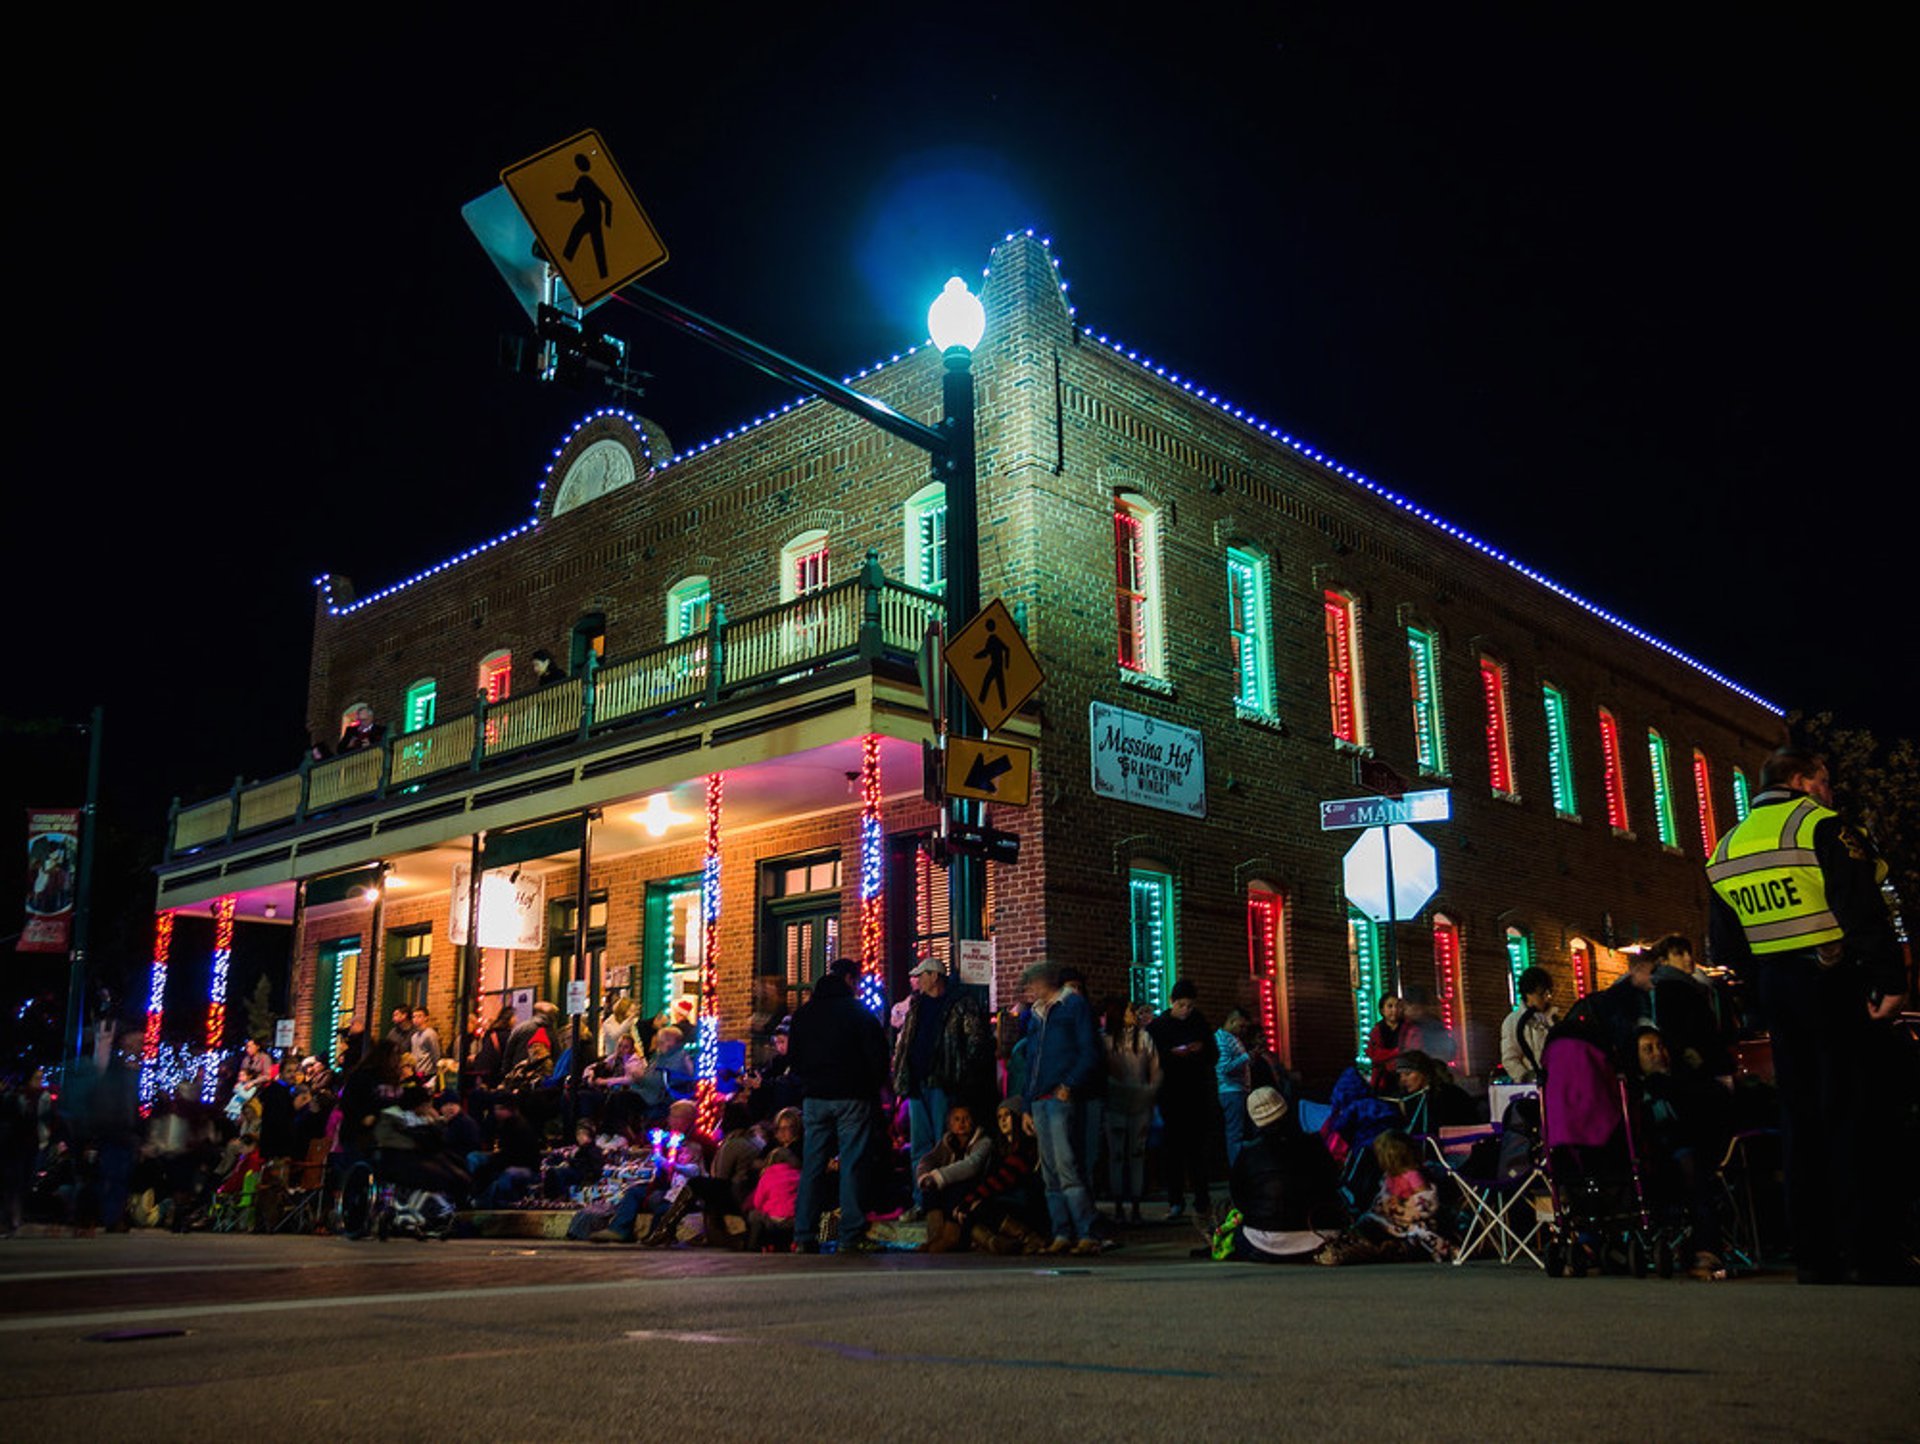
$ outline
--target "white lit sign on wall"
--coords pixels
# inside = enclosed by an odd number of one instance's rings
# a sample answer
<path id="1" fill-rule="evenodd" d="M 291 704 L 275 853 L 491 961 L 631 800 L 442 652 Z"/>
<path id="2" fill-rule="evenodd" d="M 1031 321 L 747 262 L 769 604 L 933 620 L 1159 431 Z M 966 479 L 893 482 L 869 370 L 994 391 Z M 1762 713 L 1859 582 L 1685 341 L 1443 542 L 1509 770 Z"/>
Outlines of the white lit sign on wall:
<path id="1" fill-rule="evenodd" d="M 479 914 L 479 947 L 537 952 L 544 945 L 545 898 L 544 878 L 531 872 L 501 869 L 482 874 Z M 449 940 L 456 946 L 466 946 L 470 908 L 469 867 L 463 863 L 454 867 L 449 920 Z"/>

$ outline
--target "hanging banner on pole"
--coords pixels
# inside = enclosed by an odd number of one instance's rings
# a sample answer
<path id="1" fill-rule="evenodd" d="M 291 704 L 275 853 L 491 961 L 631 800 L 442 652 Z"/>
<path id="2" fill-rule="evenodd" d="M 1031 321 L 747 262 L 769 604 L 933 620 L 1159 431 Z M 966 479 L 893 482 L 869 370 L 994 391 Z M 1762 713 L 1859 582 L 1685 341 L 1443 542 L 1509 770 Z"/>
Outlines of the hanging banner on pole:
<path id="1" fill-rule="evenodd" d="M 75 883 L 79 854 L 80 809 L 32 809 L 28 809 L 27 874 L 24 929 L 14 947 L 17 952 L 68 953 L 71 944 Z"/>

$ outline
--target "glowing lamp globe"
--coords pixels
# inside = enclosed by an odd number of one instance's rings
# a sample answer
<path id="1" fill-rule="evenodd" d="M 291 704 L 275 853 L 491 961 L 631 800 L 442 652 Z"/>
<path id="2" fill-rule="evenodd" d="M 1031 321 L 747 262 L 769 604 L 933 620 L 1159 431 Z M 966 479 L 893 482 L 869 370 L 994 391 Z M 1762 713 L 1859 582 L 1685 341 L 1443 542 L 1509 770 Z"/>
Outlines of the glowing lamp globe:
<path id="1" fill-rule="evenodd" d="M 985 317 L 981 303 L 968 289 L 964 281 L 957 275 L 948 281 L 940 295 L 931 306 L 928 317 L 929 334 L 934 342 L 943 352 L 957 347 L 970 351 L 977 346 L 984 333 Z"/>

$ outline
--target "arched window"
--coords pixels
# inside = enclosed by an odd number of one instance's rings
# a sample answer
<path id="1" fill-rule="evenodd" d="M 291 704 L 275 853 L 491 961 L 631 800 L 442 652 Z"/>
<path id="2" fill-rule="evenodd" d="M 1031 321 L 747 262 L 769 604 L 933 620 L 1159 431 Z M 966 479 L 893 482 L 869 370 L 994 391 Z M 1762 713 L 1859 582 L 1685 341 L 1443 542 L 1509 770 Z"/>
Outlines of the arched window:
<path id="1" fill-rule="evenodd" d="M 1573 938 L 1569 946 L 1575 998 L 1584 997 L 1593 990 L 1594 983 L 1592 946 L 1583 938 Z"/>
<path id="2" fill-rule="evenodd" d="M 1550 683 L 1542 686 L 1548 740 L 1548 757 L 1552 798 L 1556 816 L 1578 821 L 1578 807 L 1568 730 L 1565 694 Z"/>
<path id="3" fill-rule="evenodd" d="M 418 680 L 406 690 L 403 718 L 403 731 L 413 732 L 432 725 L 435 719 L 437 684 L 434 678 L 426 677 Z"/>
<path id="4" fill-rule="evenodd" d="M 588 670 L 590 657 L 595 666 L 605 661 L 606 644 L 606 617 L 603 612 L 593 611 L 582 615 L 573 626 L 570 638 L 569 671 L 572 676 L 584 676 Z"/>
<path id="5" fill-rule="evenodd" d="M 1717 822 L 1713 803 L 1709 762 L 1702 750 L 1696 747 L 1693 752 L 1693 772 L 1698 816 L 1704 855 L 1711 857 L 1717 842 Z"/>
<path id="6" fill-rule="evenodd" d="M 908 498 L 904 506 L 903 576 L 908 585 L 928 592 L 943 593 L 946 581 L 947 541 L 947 507 L 945 485 L 936 482 L 925 486 Z"/>
<path id="7" fill-rule="evenodd" d="M 1748 780 L 1744 770 L 1736 766 L 1732 770 L 1732 787 L 1736 822 L 1745 821 L 1750 810 L 1750 790 Z"/>
<path id="8" fill-rule="evenodd" d="M 1129 870 L 1131 956 L 1129 996 L 1133 1001 L 1149 1003 L 1157 1013 L 1166 1009 L 1171 987 L 1177 976 L 1173 879 L 1170 873 L 1151 865 L 1136 865 Z"/>
<path id="9" fill-rule="evenodd" d="M 783 602 L 795 602 L 823 591 L 830 582 L 828 534 L 824 529 L 805 532 L 787 543 L 782 550 L 781 598 Z M 822 603 L 811 603 L 792 610 L 782 638 L 787 657 L 793 660 L 806 660 L 818 654 L 826 635 L 826 619 Z"/>
<path id="10" fill-rule="evenodd" d="M 343 739 L 350 733 L 365 732 L 372 727 L 374 720 L 374 711 L 370 704 L 359 700 L 344 709 L 340 718 L 340 734 Z"/>
<path id="11" fill-rule="evenodd" d="M 489 653 L 481 660 L 478 670 L 477 690 L 486 696 L 487 701 L 491 704 L 506 700 L 511 692 L 512 659 L 510 650 L 500 649 Z"/>
<path id="12" fill-rule="evenodd" d="M 1647 735 L 1651 774 L 1654 792 L 1656 824 L 1659 840 L 1663 847 L 1679 850 L 1678 835 L 1673 806 L 1667 744 L 1662 734 L 1650 728 Z"/>
<path id="13" fill-rule="evenodd" d="M 1433 925 L 1433 944 L 1438 1003 L 1441 1022 L 1455 1040 L 1456 1052 L 1454 1063 L 1455 1069 L 1463 1074 L 1472 1071 L 1468 1057 L 1462 940 L 1458 925 L 1448 915 L 1436 914 Z"/>
<path id="14" fill-rule="evenodd" d="M 1123 492 L 1115 496 L 1113 512 L 1118 663 L 1124 670 L 1156 677 L 1164 677 L 1159 556 L 1160 513 L 1142 496 Z"/>
<path id="15" fill-rule="evenodd" d="M 669 589 L 666 595 L 666 639 L 671 643 L 708 630 L 711 611 L 711 585 L 709 577 L 698 575 L 685 578 Z"/>
<path id="16" fill-rule="evenodd" d="M 1504 663 L 1484 654 L 1479 660 L 1485 711 L 1485 730 L 1491 792 L 1500 797 L 1516 796 L 1511 738 L 1507 669 Z"/>
<path id="17" fill-rule="evenodd" d="M 789 541 L 782 549 L 781 560 L 780 597 L 782 601 L 789 601 L 825 588 L 830 581 L 828 559 L 828 534 L 823 528 L 803 533 Z"/>
<path id="18" fill-rule="evenodd" d="M 1356 1022 L 1356 1064 L 1364 1071 L 1371 1066 L 1366 1054 L 1367 1039 L 1375 1021 L 1386 984 L 1383 975 L 1383 925 L 1375 922 L 1356 909 L 1348 908 L 1348 942 L 1351 990 L 1354 998 Z"/>
<path id="19" fill-rule="evenodd" d="M 1256 550 L 1234 547 L 1227 551 L 1229 630 L 1235 679 L 1236 710 L 1262 717 L 1275 716 L 1269 597 L 1269 558 Z"/>
<path id="20" fill-rule="evenodd" d="M 1357 603 L 1354 597 L 1345 592 L 1329 589 L 1323 593 L 1332 733 L 1336 740 L 1356 746 L 1364 746 L 1367 740 Z"/>
<path id="21" fill-rule="evenodd" d="M 1285 1064 L 1291 1067 L 1292 1055 L 1289 1026 L 1286 956 L 1286 919 L 1284 895 L 1266 883 L 1250 883 L 1246 900 L 1249 968 L 1256 990 L 1260 1022 L 1270 1050 Z"/>
<path id="22" fill-rule="evenodd" d="M 1407 630 L 1414 725 L 1415 761 L 1421 774 L 1427 776 L 1445 776 L 1448 771 L 1443 718 L 1437 636 L 1433 631 L 1410 625 Z"/>
<path id="23" fill-rule="evenodd" d="M 1520 927 L 1509 925 L 1505 931 L 1505 942 L 1508 964 L 1510 1007 L 1520 1007 L 1521 997 L 1518 980 L 1528 967 L 1534 966 L 1533 942 L 1530 936 Z"/>
<path id="24" fill-rule="evenodd" d="M 1604 708 L 1598 712 L 1598 719 L 1604 766 L 1603 782 L 1609 823 L 1615 834 L 1628 834 L 1630 829 L 1620 752 L 1618 725 L 1612 713 Z"/>

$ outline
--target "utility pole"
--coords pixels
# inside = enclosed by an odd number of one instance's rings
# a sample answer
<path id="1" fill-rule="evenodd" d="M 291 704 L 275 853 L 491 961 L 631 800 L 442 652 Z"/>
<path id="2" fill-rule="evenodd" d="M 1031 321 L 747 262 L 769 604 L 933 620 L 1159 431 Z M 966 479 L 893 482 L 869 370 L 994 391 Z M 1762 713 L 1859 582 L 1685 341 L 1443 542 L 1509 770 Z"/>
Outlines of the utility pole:
<path id="1" fill-rule="evenodd" d="M 91 899 L 98 814 L 98 801 L 104 708 L 95 705 L 86 729 L 89 735 L 89 761 L 86 799 L 82 819 L 73 940 L 71 949 L 67 1023 L 71 1046 L 70 1061 L 78 1061 L 87 1051 L 85 1004 L 90 936 Z"/>

